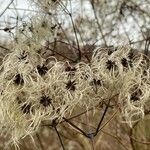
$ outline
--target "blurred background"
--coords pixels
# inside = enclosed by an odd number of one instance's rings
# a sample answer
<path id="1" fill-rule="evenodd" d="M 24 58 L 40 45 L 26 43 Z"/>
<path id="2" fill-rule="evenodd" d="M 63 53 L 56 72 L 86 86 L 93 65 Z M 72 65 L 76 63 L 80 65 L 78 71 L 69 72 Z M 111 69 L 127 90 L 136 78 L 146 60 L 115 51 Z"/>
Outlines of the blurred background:
<path id="1" fill-rule="evenodd" d="M 38 35 L 38 38 L 35 44 L 43 57 L 47 57 L 53 55 L 59 60 L 63 61 L 66 60 L 74 60 L 71 62 L 75 63 L 78 61 L 79 49 L 80 49 L 82 56 L 81 60 L 86 61 L 90 61 L 93 50 L 97 47 L 114 49 L 120 45 L 124 45 L 129 44 L 133 49 L 141 51 L 148 55 L 150 48 L 150 0 L 71 0 L 0 0 L 0 64 L 7 53 L 11 52 L 15 45 L 18 45 L 20 36 L 24 42 L 32 41 L 33 35 Z M 136 150 L 150 150 L 150 139 L 149 116 L 149 112 L 144 119 L 135 124 L 135 126 L 131 129 L 128 125 L 121 123 L 121 119 L 117 108 L 109 108 L 109 110 L 102 124 L 103 127 L 97 136 L 93 138 L 87 138 L 80 134 L 76 129 L 72 127 L 66 122 L 57 125 L 58 131 L 62 139 L 60 139 L 55 129 L 48 125 L 42 125 L 37 134 L 33 135 L 34 140 L 29 136 L 20 141 L 20 150 L 59 150 L 63 149 L 62 142 L 66 150 Z M 91 131 L 95 130 L 104 111 L 106 105 L 102 104 L 94 111 L 84 112 L 85 108 L 81 108 L 74 114 L 71 116 L 75 116 L 71 121 L 71 122 L 85 131 L 90 133 Z M 4 149 L 7 138 L 1 137 L 0 140 L 0 149 Z M 45 32 L 39 24 L 45 22 L 47 22 L 48 28 L 44 26 Z M 16 148 L 13 146 L 8 146 L 7 149 L 12 150 Z M 49 53 L 45 50 L 45 46 L 52 50 Z M 33 31 L 32 32 L 30 27 L 39 31 L 38 33 Z"/>

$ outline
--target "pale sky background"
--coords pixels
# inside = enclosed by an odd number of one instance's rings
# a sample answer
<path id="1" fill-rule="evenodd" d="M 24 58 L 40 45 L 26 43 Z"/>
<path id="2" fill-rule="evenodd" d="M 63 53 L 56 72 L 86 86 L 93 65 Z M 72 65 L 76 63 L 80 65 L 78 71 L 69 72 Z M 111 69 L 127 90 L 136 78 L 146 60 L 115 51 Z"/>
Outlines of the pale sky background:
<path id="1" fill-rule="evenodd" d="M 5 40 L 6 36 L 7 38 L 8 36 L 9 35 L 2 30 L 3 29 L 6 27 L 13 27 L 11 26 L 16 25 L 16 17 L 18 16 L 21 23 L 23 22 L 21 21 L 24 21 L 28 19 L 32 16 L 31 14 L 35 12 L 33 10 L 37 9 L 33 6 L 35 5 L 31 5 L 31 2 L 29 3 L 30 0 L 14 0 L 12 4 L 7 8 L 7 6 L 11 3 L 12 0 L 0 0 L 0 35 L 4 35 L 2 36 Z M 72 0 L 73 5 L 72 6 L 74 11 L 78 11 L 76 10 L 80 8 L 76 5 L 80 6 L 77 2 L 76 0 Z M 1 17 L 1 15 L 6 8 L 8 9 L 5 12 Z M 89 6 L 85 8 L 89 11 L 87 8 L 89 8 Z M 28 11 L 30 10 L 31 10 L 32 11 Z"/>
<path id="2" fill-rule="evenodd" d="M 35 10 L 34 6 L 31 6 L 31 2 L 29 5 L 29 0 L 14 0 L 13 2 L 2 16 L 1 15 L 2 13 L 6 8 L 12 0 L 0 0 L 0 31 L 1 39 L 4 38 L 5 40 L 7 36 L 8 38 L 8 34 L 7 34 L 1 29 L 4 29 L 6 27 L 13 27 L 13 25 L 16 25 L 16 18 L 18 15 L 21 24 L 22 22 L 30 18 L 31 16 L 31 11 L 27 11 L 28 9 L 31 10 Z M 131 39 L 136 39 L 138 35 L 139 34 L 136 34 L 138 30 L 140 30 L 136 23 L 135 26 L 132 27 L 133 24 L 134 26 L 134 22 L 132 17 L 128 17 L 128 22 L 124 24 L 124 26 L 127 32 L 131 33 L 130 36 Z M 75 12 L 77 8 L 79 12 L 80 10 L 80 8 L 76 5 L 81 6 L 77 4 L 77 0 L 72 0 L 73 4 L 72 2 L 73 9 Z M 84 2 L 84 6 L 88 12 L 85 13 L 87 14 L 91 17 L 92 14 L 89 6 L 88 5 L 87 3 L 86 6 Z M 125 31 L 122 28 L 122 26 L 119 26 L 120 31 L 119 31 L 121 35 L 121 31 Z M 75 14 L 74 12 L 74 16 L 75 18 Z M 115 40 L 114 43 L 116 42 Z M 143 6 L 144 8 L 144 5 Z"/>
<path id="3" fill-rule="evenodd" d="M 29 8 L 29 4 L 27 0 L 14 0 L 14 1 L 9 7 L 6 11 L 0 18 L 0 26 L 4 26 L 2 25 L 11 21 L 13 21 L 13 17 L 16 17 L 14 16 L 19 15 L 19 17 L 22 17 L 29 12 L 21 10 L 15 10 L 15 7 L 18 8 L 28 9 Z M 0 0 L 0 15 L 10 3 L 12 0 Z"/>
<path id="4" fill-rule="evenodd" d="M 22 10 L 20 9 L 29 9 L 29 4 L 28 0 L 14 0 L 13 2 L 5 12 L 1 17 L 1 15 L 3 12 L 11 2 L 13 0 L 0 0 L 0 29 L 2 29 L 6 27 L 12 27 L 14 22 L 15 25 L 16 21 L 16 20 L 17 15 L 20 21 L 23 20 L 21 19 L 26 20 L 30 15 L 30 11 Z M 0 30 L 0 35 L 4 35 L 1 37 L 5 38 L 9 35 L 7 34 L 2 30 Z M 30 8 L 31 10 L 31 5 Z"/>

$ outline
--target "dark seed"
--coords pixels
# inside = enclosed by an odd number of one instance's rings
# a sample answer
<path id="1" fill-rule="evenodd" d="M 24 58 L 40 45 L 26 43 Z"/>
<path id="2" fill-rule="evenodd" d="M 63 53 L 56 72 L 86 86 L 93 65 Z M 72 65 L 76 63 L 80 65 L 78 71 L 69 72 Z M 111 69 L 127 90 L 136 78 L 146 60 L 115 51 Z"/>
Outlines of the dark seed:
<path id="1" fill-rule="evenodd" d="M 47 26 L 47 24 L 44 20 L 41 25 L 41 27 L 46 28 Z"/>
<path id="2" fill-rule="evenodd" d="M 112 50 L 108 50 L 108 55 L 110 55 L 114 52 Z"/>
<path id="3" fill-rule="evenodd" d="M 53 31 L 57 26 L 57 24 L 56 24 L 50 28 L 52 29 Z"/>
<path id="4" fill-rule="evenodd" d="M 73 68 L 69 66 L 65 68 L 65 71 L 68 72 L 72 71 L 76 71 L 76 68 L 74 66 Z"/>
<path id="5" fill-rule="evenodd" d="M 128 58 L 131 60 L 132 60 L 134 56 L 133 52 L 131 52 L 128 54 Z"/>
<path id="6" fill-rule="evenodd" d="M 132 94 L 130 99 L 132 100 L 130 101 L 139 101 L 139 97 L 134 94 Z"/>
<path id="7" fill-rule="evenodd" d="M 21 108 L 24 114 L 29 114 L 31 110 L 31 104 L 24 104 Z"/>
<path id="8" fill-rule="evenodd" d="M 141 99 L 139 97 L 142 93 L 141 89 L 138 89 L 136 92 L 132 93 L 130 98 L 132 102 L 133 101 L 139 101 Z"/>
<path id="9" fill-rule="evenodd" d="M 15 76 L 14 83 L 17 85 L 23 85 L 24 83 L 24 81 L 20 74 L 18 74 Z"/>
<path id="10" fill-rule="evenodd" d="M 94 80 L 91 82 L 91 85 L 97 85 L 101 86 L 101 80 L 92 79 Z"/>
<path id="11" fill-rule="evenodd" d="M 60 113 L 60 108 L 59 108 L 55 111 L 58 113 Z"/>
<path id="12" fill-rule="evenodd" d="M 116 66 L 116 65 L 114 61 L 109 60 L 106 62 L 106 66 L 108 70 L 110 70 L 117 67 Z"/>
<path id="13" fill-rule="evenodd" d="M 129 60 L 129 63 L 130 67 L 133 67 L 133 64 L 131 60 Z"/>
<path id="14" fill-rule="evenodd" d="M 67 84 L 66 82 L 66 89 L 70 90 L 75 91 L 76 87 L 74 86 L 76 85 L 75 81 L 73 81 L 69 80 Z"/>
<path id="15" fill-rule="evenodd" d="M 43 65 L 43 66 L 38 65 L 37 67 L 38 73 L 42 76 L 46 74 L 48 70 L 48 68 L 47 67 Z"/>
<path id="16" fill-rule="evenodd" d="M 97 80 L 97 85 L 101 85 L 101 81 L 99 80 Z"/>
<path id="17" fill-rule="evenodd" d="M 50 106 L 52 99 L 47 96 L 42 96 L 40 100 L 40 104 L 41 104 L 45 107 L 46 107 Z"/>
<path id="18" fill-rule="evenodd" d="M 25 51 L 23 51 L 19 58 L 21 60 L 25 60 L 27 57 L 27 53 L 26 55 Z"/>
<path id="19" fill-rule="evenodd" d="M 144 77 L 145 76 L 147 76 L 147 71 L 145 69 L 143 72 Z"/>
<path id="20" fill-rule="evenodd" d="M 124 68 L 125 66 L 127 69 L 128 65 L 128 62 L 126 58 L 123 58 L 121 61 L 121 62 Z"/>

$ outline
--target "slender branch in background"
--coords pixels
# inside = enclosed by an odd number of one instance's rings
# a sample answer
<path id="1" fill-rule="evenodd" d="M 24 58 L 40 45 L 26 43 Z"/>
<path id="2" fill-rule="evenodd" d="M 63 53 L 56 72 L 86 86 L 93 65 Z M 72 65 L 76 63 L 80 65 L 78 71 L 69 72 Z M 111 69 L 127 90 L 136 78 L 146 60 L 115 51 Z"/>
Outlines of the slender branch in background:
<path id="1" fill-rule="evenodd" d="M 73 49 L 71 48 L 77 49 L 75 50 L 79 51 L 79 54 L 81 53 L 79 50 L 79 48 L 79 47 L 76 48 L 75 46 L 71 44 L 70 39 L 68 38 L 66 33 L 65 32 L 65 31 L 61 25 L 61 23 L 59 23 L 57 19 L 59 19 L 54 17 L 55 20 L 59 26 L 61 30 L 65 37 L 65 40 L 69 41 L 68 42 L 68 46 L 70 46 L 70 50 L 72 50 L 72 51 L 75 56 L 75 58 L 79 59 L 76 57 L 80 57 L 78 56 L 77 55 Z M 67 9 L 63 3 L 61 4 L 60 2 L 60 6 L 63 7 L 62 10 L 63 8 L 63 12 L 64 10 L 66 14 L 67 13 L 68 16 L 70 13 L 68 9 Z M 79 46 L 79 44 L 76 45 Z M 61 6 L 61 5 L 62 5 L 63 6 Z M 58 43 L 58 40 L 57 41 Z M 62 42 L 63 42 L 63 41 L 62 40 Z M 79 42 L 78 41 L 78 43 L 79 43 Z"/>
<path id="2" fill-rule="evenodd" d="M 72 43 L 71 45 L 71 42 L 69 38 L 68 38 L 66 33 L 65 32 L 65 31 L 61 25 L 62 24 L 58 23 L 60 27 L 60 28 L 64 35 L 66 40 L 68 41 L 67 45 L 68 45 L 70 49 L 73 53 L 76 59 L 78 57 L 75 51 L 75 49 L 78 50 L 75 46 L 74 47 Z M 66 42 L 61 41 L 61 43 L 67 44 L 66 43 Z M 56 19 L 56 21 L 57 21 L 57 20 Z M 57 41 L 58 43 L 58 40 Z M 59 40 L 59 42 L 60 42 L 60 41 Z"/>
<path id="3" fill-rule="evenodd" d="M 131 144 L 133 150 L 136 150 L 136 148 L 134 144 L 135 142 L 138 143 L 146 145 L 150 145 L 150 141 L 141 141 L 141 139 L 137 139 L 132 136 L 133 134 L 133 129 L 137 126 L 139 122 L 136 122 L 130 130 L 129 136 L 130 140 L 130 144 Z"/>
<path id="4" fill-rule="evenodd" d="M 131 42 L 131 40 L 129 36 L 127 31 L 126 30 L 122 20 L 120 19 L 119 19 L 124 31 L 127 38 L 130 44 Z"/>
<path id="5" fill-rule="evenodd" d="M 113 120 L 119 110 L 120 109 L 117 109 L 110 118 L 110 119 L 107 120 L 105 124 L 101 126 L 98 132 L 102 130 L 111 120 Z"/>
<path id="6" fill-rule="evenodd" d="M 120 143 L 124 149 L 129 150 L 123 142 L 122 144 L 121 138 L 112 134 L 109 133 L 103 130 L 101 130 L 101 132 L 110 136 L 118 141 L 118 143 Z"/>
<path id="7" fill-rule="evenodd" d="M 92 150 L 95 150 L 94 143 L 94 142 L 93 138 L 90 138 L 91 144 L 91 146 Z"/>
<path id="8" fill-rule="evenodd" d="M 11 50 L 5 47 L 0 45 L 0 48 L 7 50 Z"/>
<path id="9" fill-rule="evenodd" d="M 55 42 L 59 43 L 66 44 L 64 45 L 70 46 L 74 49 L 77 50 L 77 48 L 69 43 L 68 43 L 64 41 L 58 40 Z M 49 44 L 53 44 L 55 41 L 51 42 L 49 42 Z"/>
<path id="10" fill-rule="evenodd" d="M 88 112 L 86 111 L 90 111 L 94 109 L 93 107 L 91 108 L 89 108 L 89 109 L 82 112 L 67 119 L 68 121 L 73 119 L 79 117 L 84 114 Z M 53 126 L 50 124 L 44 124 L 41 126 Z M 67 121 L 64 120 L 59 123 L 60 124 L 61 124 Z M 95 107 L 96 107 L 96 106 L 95 105 Z"/>
<path id="11" fill-rule="evenodd" d="M 43 145 L 40 137 L 38 133 L 36 133 L 36 136 L 39 142 L 41 149 L 42 150 L 44 150 L 44 146 Z"/>
<path id="12" fill-rule="evenodd" d="M 86 137 L 87 137 L 87 134 L 81 129 L 68 120 L 64 117 L 62 118 L 70 125 L 76 129 L 80 132 Z"/>
<path id="13" fill-rule="evenodd" d="M 96 13 L 96 9 L 94 4 L 94 0 L 89 1 L 91 2 L 92 8 L 94 15 L 94 16 L 96 20 L 97 26 L 98 24 L 98 28 L 101 34 L 103 42 L 104 42 L 105 46 L 107 46 L 107 43 L 104 35 L 100 24 L 99 21 L 98 17 Z"/>
<path id="14" fill-rule="evenodd" d="M 11 30 L 13 30 L 16 26 L 16 25 L 12 27 L 6 27 L 2 29 L 0 29 L 1 30 L 5 31 L 6 32 L 11 32 Z"/>
<path id="15" fill-rule="evenodd" d="M 93 110 L 95 108 L 95 110 L 98 106 L 102 106 L 104 104 L 107 106 L 108 105 L 104 103 L 100 104 L 102 105 L 99 104 L 95 105 L 94 108 L 92 107 L 87 110 L 84 111 L 78 114 L 71 117 L 67 119 L 68 121 L 73 119 L 76 118 L 81 117 L 79 116 L 83 115 L 88 112 Z M 45 125 L 41 125 L 44 126 L 53 126 L 49 124 L 43 124 Z M 64 119 L 63 121 L 59 122 L 59 124 L 66 122 Z"/>
<path id="16" fill-rule="evenodd" d="M 63 150 L 65 150 L 65 148 L 63 142 L 59 133 L 56 126 L 54 126 L 54 128 L 56 132 L 58 137 Z"/>
<path id="17" fill-rule="evenodd" d="M 54 40 L 53 51 L 57 51 L 57 38 L 54 38 Z"/>
<path id="18" fill-rule="evenodd" d="M 144 53 L 147 57 L 149 53 L 150 43 L 150 37 L 146 39 L 145 44 L 145 45 Z"/>
<path id="19" fill-rule="evenodd" d="M 89 128 L 96 129 L 93 125 L 90 125 L 86 123 L 80 121 L 76 119 L 75 122 L 82 124 L 84 126 L 91 127 Z"/>
<path id="20" fill-rule="evenodd" d="M 146 16 L 150 17 L 150 13 L 146 12 L 145 10 L 141 9 L 139 5 L 138 5 L 134 2 L 131 0 L 130 1 L 138 11 L 142 13 L 148 15 Z"/>
<path id="21" fill-rule="evenodd" d="M 131 138 L 132 140 L 138 143 L 149 145 L 150 145 L 150 141 L 143 141 L 136 139 L 132 137 Z"/>
<path id="22" fill-rule="evenodd" d="M 69 1 L 70 3 L 71 12 L 69 12 L 69 11 L 66 7 L 61 1 L 60 5 L 65 9 L 63 9 L 70 17 L 72 25 L 74 31 L 76 42 L 78 49 L 77 48 L 78 52 L 78 60 L 76 61 L 80 61 L 82 56 L 81 53 L 81 51 L 78 39 L 77 35 L 77 31 L 73 20 L 72 13 L 72 6 L 71 1 Z"/>
<path id="23" fill-rule="evenodd" d="M 64 55 L 50 48 L 48 48 L 46 49 L 56 53 L 57 54 L 63 57 L 64 58 L 65 58 L 72 62 L 76 62 L 76 61 L 71 59 Z"/>
<path id="24" fill-rule="evenodd" d="M 103 122 L 105 116 L 109 107 L 110 101 L 112 99 L 109 99 L 106 107 L 100 120 L 95 133 L 94 136 L 96 136 L 98 134 L 99 130 L 100 127 L 102 122 Z"/>
<path id="25" fill-rule="evenodd" d="M 144 40 L 145 38 L 144 32 L 143 32 L 141 27 L 136 17 L 134 15 L 136 14 L 131 13 L 131 15 L 134 21 L 137 25 L 138 29 L 139 27 L 139 31 L 140 31 L 143 38 Z"/>
<path id="26" fill-rule="evenodd" d="M 131 44 L 135 44 L 140 43 L 145 41 L 145 39 L 142 39 L 143 40 L 139 40 L 135 41 L 129 43 Z M 147 41 L 148 39 L 149 38 L 146 39 Z"/>
<path id="27" fill-rule="evenodd" d="M 15 0 L 11 0 L 10 2 L 4 10 L 0 15 L 0 17 L 4 14 L 9 7 L 14 1 Z"/>
<path id="28" fill-rule="evenodd" d="M 16 8 L 19 12 L 20 11 L 28 11 L 38 13 L 44 13 L 44 12 L 36 10 L 27 9 L 21 8 Z M 14 8 L 9 7 L 8 9 L 12 10 L 16 9 Z"/>

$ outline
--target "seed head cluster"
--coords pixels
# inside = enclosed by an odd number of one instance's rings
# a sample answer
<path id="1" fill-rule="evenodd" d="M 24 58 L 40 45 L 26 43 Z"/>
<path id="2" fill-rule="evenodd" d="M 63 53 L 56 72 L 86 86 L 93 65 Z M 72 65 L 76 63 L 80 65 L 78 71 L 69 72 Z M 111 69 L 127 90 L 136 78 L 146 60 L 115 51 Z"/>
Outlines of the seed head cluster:
<path id="1" fill-rule="evenodd" d="M 75 111 L 77 107 L 83 107 L 85 108 L 94 107 L 102 101 L 107 100 L 114 96 L 117 96 L 117 103 L 120 108 L 121 115 L 123 118 L 122 120 L 132 126 L 133 123 L 144 117 L 144 113 L 150 98 L 150 78 L 149 59 L 141 53 L 132 54 L 132 49 L 128 46 L 122 46 L 110 53 L 108 49 L 101 48 L 95 49 L 90 63 L 80 62 L 74 65 L 68 62 L 60 62 L 54 57 L 48 58 L 52 61 L 47 62 L 44 58 L 37 53 L 29 50 L 21 50 L 16 48 L 13 52 L 6 55 L 0 67 L 0 128 L 1 134 L 9 136 L 10 141 L 8 142 L 17 144 L 21 139 L 36 132 L 39 128 L 42 122 L 47 121 L 51 122 L 56 119 L 60 122 L 63 117 L 68 117 Z"/>

